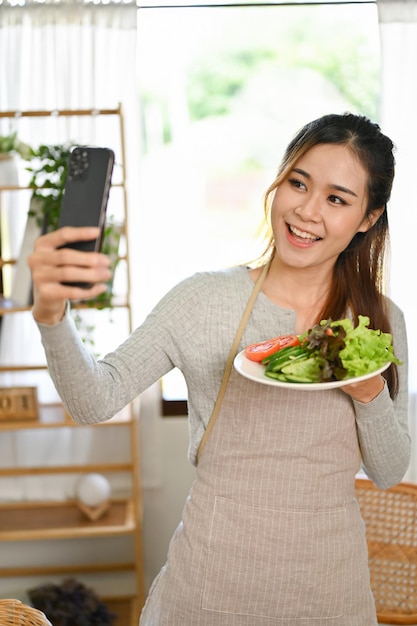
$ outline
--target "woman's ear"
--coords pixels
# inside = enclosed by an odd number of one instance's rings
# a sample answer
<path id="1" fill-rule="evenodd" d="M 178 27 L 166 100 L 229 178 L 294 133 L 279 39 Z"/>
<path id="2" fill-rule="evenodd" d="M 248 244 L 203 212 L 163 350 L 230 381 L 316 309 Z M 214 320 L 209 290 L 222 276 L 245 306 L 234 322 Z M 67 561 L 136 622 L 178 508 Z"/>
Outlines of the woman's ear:
<path id="1" fill-rule="evenodd" d="M 358 232 L 366 232 L 371 228 L 372 228 L 384 211 L 386 207 L 380 207 L 380 208 L 373 210 L 369 215 L 365 217 L 359 229 L 358 228 Z"/>

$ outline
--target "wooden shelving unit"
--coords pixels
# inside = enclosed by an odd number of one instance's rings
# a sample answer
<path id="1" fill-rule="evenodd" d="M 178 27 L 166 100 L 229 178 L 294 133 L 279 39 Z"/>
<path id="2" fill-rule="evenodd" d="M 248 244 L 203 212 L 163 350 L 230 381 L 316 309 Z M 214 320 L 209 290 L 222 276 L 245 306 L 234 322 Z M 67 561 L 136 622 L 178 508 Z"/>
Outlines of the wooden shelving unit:
<path id="1" fill-rule="evenodd" d="M 72 538 L 76 536 L 108 536 L 135 532 L 134 505 L 132 501 L 112 501 L 110 507 L 104 516 L 100 518 L 93 523 L 80 511 L 75 502 L 59 503 L 29 503 L 3 505 L 1 510 L 0 523 L 0 541 L 29 541 L 34 539 L 67 538 Z"/>
<path id="2" fill-rule="evenodd" d="M 2 594 L 2 579 L 38 578 L 42 581 L 58 582 L 68 577 L 80 577 L 91 574 L 97 581 L 102 576 L 115 581 L 119 575 L 128 576 L 131 589 L 125 592 L 116 582 L 111 593 L 98 591 L 113 612 L 117 614 L 116 626 L 137 626 L 141 608 L 144 602 L 144 588 L 142 538 L 142 510 L 139 463 L 139 439 L 136 418 L 132 407 L 128 407 L 106 423 L 81 427 L 73 422 L 59 402 L 40 402 L 38 420 L 0 420 L 0 436 L 45 435 L 67 429 L 68 433 L 85 430 L 91 440 L 110 429 L 116 440 L 120 435 L 125 443 L 122 459 L 87 459 L 69 464 L 66 460 L 52 464 L 39 462 L 0 465 L 0 544 L 19 550 L 19 564 L 28 543 L 47 545 L 48 554 L 53 554 L 67 542 L 76 550 L 76 541 L 84 541 L 82 558 L 78 564 L 75 557 L 66 562 L 57 557 L 49 564 L 43 560 L 26 562 L 22 565 L 0 563 L 0 598 Z M 47 480 L 58 477 L 76 477 L 93 471 L 108 476 L 128 476 L 128 495 L 111 496 L 109 507 L 101 517 L 93 521 L 82 512 L 73 497 L 65 497 L 58 501 L 39 498 L 32 500 L 13 498 L 9 501 L 1 495 L 1 480 Z M 91 110 L 29 111 L 0 111 L 0 118 L 31 118 L 36 120 L 42 117 L 91 117 L 97 119 L 104 115 L 118 120 L 120 138 L 120 154 L 115 153 L 122 170 L 121 181 L 115 184 L 122 190 L 124 233 L 127 234 L 127 199 L 125 179 L 125 155 L 123 114 L 120 106 L 114 109 Z M 109 546 L 118 538 L 125 538 L 129 542 L 126 556 L 116 559 L 111 556 L 98 559 L 93 549 L 91 559 L 85 549 L 85 540 L 92 548 L 96 540 Z M 129 256 L 127 237 L 125 237 L 125 251 L 122 257 L 126 273 L 126 294 L 111 302 L 111 308 L 125 310 L 127 314 L 127 332 L 131 331 Z M 0 373 L 24 374 L 26 378 L 32 374 L 42 372 L 47 375 L 46 363 L 16 364 L 0 362 Z M 0 288 L 0 317 L 8 315 L 28 315 L 31 306 L 17 306 L 3 295 Z M 2 207 L 1 198 L 3 193 L 18 193 L 29 188 L 13 185 L 0 186 L 0 219 Z M 17 259 L 0 257 L 0 275 L 4 268 L 15 264 Z M 76 308 L 82 310 L 92 306 L 80 303 Z M 100 316 L 103 311 L 96 309 L 94 315 Z M 28 210 L 28 206 L 22 206 L 22 211 Z"/>
<path id="3" fill-rule="evenodd" d="M 110 610 L 117 615 L 115 626 L 138 626 L 136 615 L 138 614 L 137 599 L 130 597 L 122 597 L 117 600 L 104 598 Z"/>

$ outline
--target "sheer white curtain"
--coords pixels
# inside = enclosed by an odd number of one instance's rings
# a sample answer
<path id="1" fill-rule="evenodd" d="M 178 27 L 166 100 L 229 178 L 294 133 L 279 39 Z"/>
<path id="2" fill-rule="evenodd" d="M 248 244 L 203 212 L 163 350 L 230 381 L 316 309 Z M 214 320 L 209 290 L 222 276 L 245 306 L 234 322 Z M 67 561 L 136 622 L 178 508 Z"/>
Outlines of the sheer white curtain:
<path id="1" fill-rule="evenodd" d="M 135 70 L 136 2 L 126 2 L 86 3 L 79 0 L 40 3 L 35 1 L 26 0 L 22 6 L 10 6 L 0 3 L 0 63 L 3 88 L 0 94 L 0 109 L 71 108 L 107 107 L 127 98 L 134 84 L 129 80 Z"/>
<path id="2" fill-rule="evenodd" d="M 132 180 L 136 185 L 137 173 L 138 134 L 135 123 L 138 117 L 136 87 L 136 52 L 137 10 L 135 2 L 85 3 L 79 0 L 46 2 L 26 1 L 23 5 L 13 6 L 0 1 L 0 74 L 2 81 L 0 92 L 0 111 L 116 108 L 121 103 L 125 116 L 127 181 Z M 21 118 L 1 120 L 0 135 L 17 130 L 20 139 L 34 146 L 47 143 L 62 143 L 69 139 L 83 143 L 101 143 L 101 122 L 96 124 L 89 118 L 52 118 Z M 41 431 L 42 445 L 38 447 L 38 457 L 33 459 L 34 444 L 17 433 L 3 433 L 0 442 L 0 465 L 36 463 L 42 449 L 43 463 L 54 463 L 58 457 L 63 462 L 71 462 L 75 433 L 64 430 Z M 28 312 L 26 320 L 23 314 L 3 317 L 0 339 L 0 362 L 10 364 L 33 364 L 45 362 L 37 331 Z M 38 385 L 42 403 L 56 400 L 56 390 L 46 384 L 47 377 L 34 379 L 35 372 L 31 371 L 25 380 L 24 373 L 19 373 L 19 380 L 11 375 L 1 374 L 0 385 Z M 17 479 L 0 485 L 0 499 L 36 497 L 36 486 Z M 55 481 L 52 476 L 45 497 L 63 497 L 72 487 L 73 479 Z M 17 211 L 15 195 L 10 204 L 9 220 L 11 225 L 18 220 L 26 220 L 26 209 Z M 18 253 L 23 228 L 14 228 L 11 244 L 13 257 Z M 135 188 L 128 187 L 129 197 L 134 205 Z"/>
<path id="3" fill-rule="evenodd" d="M 129 153 L 127 164 L 137 163 L 137 158 L 130 158 L 130 152 L 137 153 L 139 134 L 134 124 L 138 117 L 136 78 L 137 9 L 135 0 L 113 1 L 87 3 L 82 0 L 20 0 L 19 6 L 12 6 L 0 0 L 0 74 L 2 81 L 0 92 L 0 110 L 40 110 L 115 108 L 121 103 L 125 113 L 127 149 Z M 0 132 L 18 131 L 20 138 L 35 146 L 45 143 L 61 143 L 69 138 L 99 142 L 102 128 L 87 118 L 56 118 L 51 120 L 43 118 L 32 119 L 0 120 Z"/>
<path id="4" fill-rule="evenodd" d="M 417 230 L 417 201 L 413 191 L 416 175 L 415 166 L 417 138 L 416 114 L 417 108 L 417 4 L 414 0 L 378 0 L 378 5 L 382 51 L 382 99 L 381 124 L 384 130 L 393 140 L 397 146 L 396 157 L 397 167 L 393 193 L 390 205 L 390 221 L 392 245 L 391 295 L 405 312 L 409 337 L 410 367 L 410 426 L 414 442 L 417 434 L 417 302 L 414 273 L 416 248 L 415 243 L 415 234 Z M 412 461 L 407 478 L 417 482 L 417 454 L 414 443 Z"/>

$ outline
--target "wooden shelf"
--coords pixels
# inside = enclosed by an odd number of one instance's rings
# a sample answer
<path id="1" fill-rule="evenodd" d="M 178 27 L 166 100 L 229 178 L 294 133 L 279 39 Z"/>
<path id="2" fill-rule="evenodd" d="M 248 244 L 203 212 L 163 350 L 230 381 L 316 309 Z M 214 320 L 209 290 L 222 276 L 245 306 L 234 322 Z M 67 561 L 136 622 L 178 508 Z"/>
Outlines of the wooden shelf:
<path id="1" fill-rule="evenodd" d="M 126 462 L 124 463 L 92 463 L 79 465 L 73 464 L 69 466 L 64 465 L 46 466 L 28 466 L 8 468 L 0 468 L 0 478 L 4 477 L 30 476 L 73 474 L 92 473 L 100 473 L 133 472 L 133 462 Z"/>
<path id="2" fill-rule="evenodd" d="M 126 597 L 122 597 L 120 598 L 103 598 L 103 599 L 110 611 L 116 615 L 116 618 L 114 626 L 137 626 L 138 620 L 138 610 L 136 598 Z"/>
<path id="3" fill-rule="evenodd" d="M 95 302 L 91 301 L 87 302 L 71 302 L 71 310 L 82 310 L 105 309 L 126 308 L 128 305 L 126 298 L 120 297 L 115 297 L 110 301 L 101 301 Z M 0 316 L 1 316 L 13 313 L 20 313 L 29 312 L 32 310 L 32 306 L 17 306 L 12 300 L 3 298 L 0 297 Z M 119 258 L 123 261 L 123 256 Z"/>
<path id="4" fill-rule="evenodd" d="M 129 571 L 134 571 L 135 567 L 134 561 L 127 563 L 109 563 L 74 565 L 46 566 L 28 567 L 0 567 L 0 578 L 11 578 L 24 576 L 27 577 L 62 577 L 66 578 L 71 577 L 75 577 L 86 574 L 109 573 L 114 574 Z"/>
<path id="5" fill-rule="evenodd" d="M 111 506 L 102 517 L 95 521 L 89 520 L 77 506 L 75 502 L 49 503 L 44 502 L 3 504 L 1 508 L 0 521 L 0 541 L 13 541 L 51 539 L 60 539 L 80 537 L 96 537 L 129 534 L 135 532 L 135 519 L 133 502 L 129 500 L 123 501 L 112 501 Z"/>
<path id="6" fill-rule="evenodd" d="M 0 193 L 8 191 L 8 192 L 13 191 L 26 191 L 30 190 L 34 191 L 36 189 L 42 189 L 42 187 L 40 186 L 31 186 L 25 185 L 27 186 L 19 185 L 0 185 Z M 119 182 L 113 182 L 111 187 L 123 187 L 123 183 Z M 1 117 L 1 112 L 0 115 Z"/>
<path id="7" fill-rule="evenodd" d="M 0 111 L 0 118 L 12 118 L 19 119 L 23 117 L 59 117 L 57 116 L 66 117 L 73 116 L 80 117 L 85 116 L 92 117 L 90 116 L 109 115 L 111 116 L 116 115 L 121 116 L 122 113 L 120 104 L 117 108 L 90 109 L 66 109 L 44 110 L 18 110 Z"/>
<path id="8" fill-rule="evenodd" d="M 54 439 L 53 430 L 49 438 L 34 430 L 86 428 L 87 441 L 91 438 L 92 447 L 86 445 L 80 464 L 76 453 L 65 458 L 60 466 L 61 457 L 51 465 L 37 460 L 24 466 L 20 462 L 10 461 L 10 467 L 0 467 L 0 479 L 19 482 L 29 477 L 42 487 L 52 477 L 59 482 L 61 476 L 91 472 L 110 474 L 125 485 L 117 494 L 128 494 L 124 499 L 114 497 L 108 510 L 97 520 L 93 521 L 82 512 L 75 501 L 28 501 L 10 502 L 7 493 L 4 501 L 0 502 L 0 542 L 8 542 L 8 551 L 15 552 L 14 542 L 46 542 L 61 550 L 59 566 L 47 565 L 28 554 L 23 567 L 17 564 L 20 559 L 0 563 L 0 579 L 45 576 L 55 578 L 60 576 L 85 574 L 113 580 L 118 574 L 124 585 L 116 590 L 121 594 L 134 594 L 128 596 L 108 598 L 110 609 L 119 616 L 114 626 L 138 626 L 140 608 L 144 601 L 143 548 L 142 544 L 140 470 L 137 425 L 132 404 L 111 419 L 101 423 L 81 425 L 73 422 L 59 400 L 48 404 L 38 402 L 35 419 L 17 420 L 4 413 L 0 423 L 0 437 L 6 432 L 16 433 L 11 437 L 19 446 L 21 439 L 26 445 L 31 436 L 38 440 Z M 127 331 L 131 332 L 130 282 L 127 195 L 125 180 L 125 151 L 123 114 L 120 104 L 117 108 L 14 111 L 0 111 L 0 118 L 33 118 L 35 123 L 42 117 L 88 117 L 113 116 L 119 127 L 116 139 L 110 134 L 120 153 L 117 160 L 118 169 L 111 186 L 119 188 L 114 195 L 115 201 L 120 203 L 121 217 L 125 239 L 118 258 L 125 273 L 125 292 L 108 300 L 71 302 L 71 308 L 80 312 L 82 317 L 90 317 L 82 311 L 94 311 L 97 316 L 110 309 L 123 309 L 127 314 Z M 6 228 L 0 238 L 0 316 L 17 315 L 16 321 L 24 324 L 32 309 L 28 299 L 24 301 L 27 306 L 21 306 L 4 297 L 11 291 L 9 283 L 13 268 L 17 263 L 16 254 L 8 244 Z M 16 379 L 36 379 L 40 392 L 43 385 L 49 390 L 50 383 L 46 362 L 41 354 L 39 362 L 27 364 L 25 358 L 16 359 L 14 354 L 9 364 L 3 359 L 0 365 L 0 372 L 13 374 Z M 77 552 L 86 544 L 100 543 L 102 538 L 108 538 L 109 545 L 128 544 L 128 550 L 123 563 L 110 555 L 111 562 L 97 563 L 92 548 L 92 559 Z M 9 198 L 8 193 L 12 192 L 19 210 L 27 212 L 27 200 L 34 188 L 30 185 L 0 185 L 0 200 Z M 116 463 L 97 453 L 100 439 L 112 441 L 113 435 L 123 447 L 117 452 Z M 118 427 L 106 435 L 91 429 Z M 68 433 L 58 433 L 57 440 L 65 440 Z M 0 203 L 0 215 L 3 224 L 3 208 L 6 204 Z M 39 393 L 39 399 L 51 395 Z M 82 434 L 77 432 L 76 437 L 82 439 Z M 73 440 L 75 432 L 67 440 Z"/>
<path id="9" fill-rule="evenodd" d="M 59 428 L 106 428 L 114 426 L 125 426 L 130 424 L 133 418 L 132 417 L 131 409 L 128 407 L 122 410 L 112 418 L 104 422 L 92 424 L 79 424 L 73 421 L 66 412 L 62 404 L 52 403 L 50 404 L 41 404 L 38 406 L 39 414 L 39 419 L 33 420 L 14 420 L 4 421 L 0 419 L 0 431 L 25 430 L 50 429 Z M 0 371 L 11 371 L 9 370 L 3 370 L 0 366 Z"/>

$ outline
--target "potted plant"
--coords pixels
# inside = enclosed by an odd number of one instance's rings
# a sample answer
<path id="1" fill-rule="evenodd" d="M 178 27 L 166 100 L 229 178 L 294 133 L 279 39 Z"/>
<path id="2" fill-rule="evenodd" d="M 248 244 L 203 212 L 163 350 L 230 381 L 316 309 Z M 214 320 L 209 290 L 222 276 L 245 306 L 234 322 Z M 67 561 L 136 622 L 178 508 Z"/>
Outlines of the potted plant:
<path id="1" fill-rule="evenodd" d="M 19 183 L 19 172 L 17 159 L 20 158 L 26 160 L 31 159 L 33 154 L 32 148 L 27 144 L 19 140 L 16 132 L 15 132 L 8 135 L 0 136 L 0 186 L 17 186 Z"/>
<path id="2" fill-rule="evenodd" d="M 47 583 L 29 590 L 28 594 L 30 601 L 35 608 L 43 612 L 54 626 L 114 626 L 116 615 L 110 612 L 107 606 L 92 589 L 87 587 L 79 581 L 71 578 L 66 580 L 61 584 Z"/>
<path id="3" fill-rule="evenodd" d="M 58 224 L 68 166 L 68 159 L 74 144 L 41 145 L 32 153 L 33 157 L 30 165 L 26 169 L 33 174 L 28 184 L 33 190 L 32 199 L 37 201 L 32 204 L 36 209 L 29 210 L 29 215 L 33 215 L 45 232 L 56 229 Z M 121 234 L 119 226 L 109 221 L 106 225 L 103 240 L 103 251 L 111 257 L 114 270 L 118 260 L 117 255 L 119 242 Z M 104 294 L 100 300 L 105 304 L 111 299 L 111 284 L 109 284 L 109 291 Z"/>
<path id="4" fill-rule="evenodd" d="M 36 207 L 36 212 L 32 209 L 28 214 L 34 216 L 39 224 L 45 230 L 53 230 L 57 228 L 67 171 L 67 164 L 70 153 L 73 146 L 70 142 L 66 144 L 46 145 L 40 145 L 37 149 L 33 151 L 33 158 L 31 164 L 26 168 L 32 175 L 28 185 L 34 189 L 31 199 L 37 201 L 31 204 Z"/>
<path id="5" fill-rule="evenodd" d="M 18 139 L 17 132 L 15 132 L 8 135 L 0 136 L 0 159 L 9 159 L 16 155 L 20 156 L 22 159 L 27 160 L 31 159 L 33 155 L 33 150 L 28 144 L 23 142 Z"/>
<path id="6" fill-rule="evenodd" d="M 48 145 L 40 145 L 34 152 L 30 165 L 26 168 L 32 175 L 28 185 L 33 189 L 31 205 L 28 215 L 33 217 L 43 232 L 51 231 L 57 228 L 64 191 L 65 182 L 67 174 L 69 156 L 75 144 L 71 143 Z M 113 274 L 119 261 L 118 253 L 119 243 L 123 227 L 109 220 L 106 224 L 103 238 L 102 251 L 109 255 Z M 94 325 L 84 321 L 83 316 L 75 310 L 73 314 L 74 320 L 84 343 L 94 348 Z M 113 284 L 112 279 L 108 282 L 108 290 L 95 299 L 87 302 L 88 307 L 112 309 L 112 290 Z"/>

